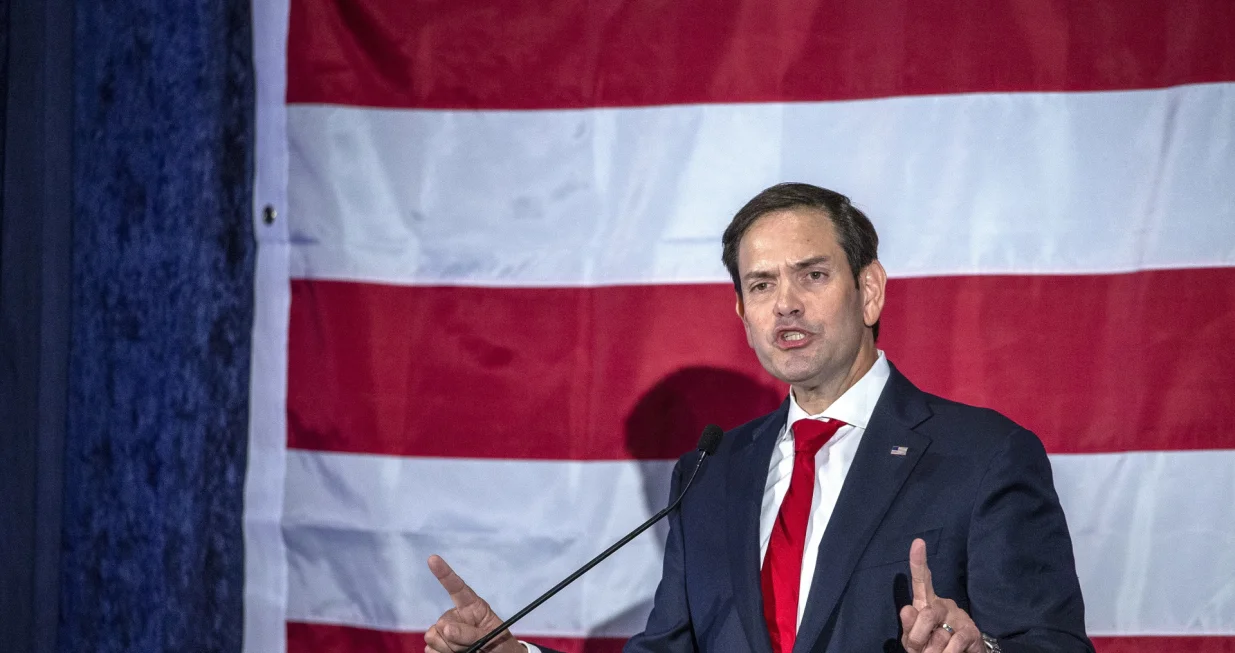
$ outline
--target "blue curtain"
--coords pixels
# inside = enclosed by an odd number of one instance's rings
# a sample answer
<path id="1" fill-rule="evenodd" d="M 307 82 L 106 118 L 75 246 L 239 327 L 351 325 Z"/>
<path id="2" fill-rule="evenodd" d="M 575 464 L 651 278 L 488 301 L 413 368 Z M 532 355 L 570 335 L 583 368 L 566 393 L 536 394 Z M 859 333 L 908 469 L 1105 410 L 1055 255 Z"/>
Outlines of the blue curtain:
<path id="1" fill-rule="evenodd" d="M 59 642 L 60 651 L 238 651 L 241 643 L 243 572 L 242 507 L 248 416 L 248 389 L 255 247 L 250 219 L 254 101 L 249 3 L 238 0 L 120 0 L 105 3 L 78 0 L 74 28 L 74 245 L 68 417 L 64 464 L 65 489 Z"/>

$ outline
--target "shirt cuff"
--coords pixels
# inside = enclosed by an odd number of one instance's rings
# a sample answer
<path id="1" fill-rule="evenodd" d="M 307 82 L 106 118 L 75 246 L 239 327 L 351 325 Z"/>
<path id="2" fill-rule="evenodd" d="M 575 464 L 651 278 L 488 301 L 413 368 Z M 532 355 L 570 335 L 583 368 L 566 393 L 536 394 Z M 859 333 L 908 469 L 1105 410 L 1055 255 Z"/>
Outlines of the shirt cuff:
<path id="1" fill-rule="evenodd" d="M 542 653 L 538 646 L 521 640 L 518 642 L 523 645 L 526 649 L 528 653 Z"/>

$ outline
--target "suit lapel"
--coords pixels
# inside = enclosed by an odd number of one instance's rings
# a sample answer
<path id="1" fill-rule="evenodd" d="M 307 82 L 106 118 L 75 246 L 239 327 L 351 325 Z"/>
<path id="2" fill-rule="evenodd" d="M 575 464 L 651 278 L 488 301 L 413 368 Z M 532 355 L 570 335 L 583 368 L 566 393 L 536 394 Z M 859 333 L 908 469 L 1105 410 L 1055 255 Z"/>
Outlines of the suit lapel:
<path id="1" fill-rule="evenodd" d="M 735 450 L 729 461 L 728 478 L 728 490 L 732 492 L 735 522 L 728 530 L 730 540 L 728 545 L 730 569 L 736 607 L 752 653 L 772 653 L 769 634 L 764 620 L 760 578 L 759 539 L 760 510 L 771 457 L 779 434 L 787 418 L 788 406 L 787 400 L 758 427 L 741 449 Z"/>
<path id="2" fill-rule="evenodd" d="M 817 552 L 817 562 L 806 606 L 793 653 L 804 653 L 811 650 L 833 614 L 857 562 L 904 483 L 930 443 L 930 439 L 911 429 L 931 415 L 924 394 L 893 369 L 856 453 Z M 908 451 L 902 455 L 892 455 L 894 447 L 907 447 Z"/>

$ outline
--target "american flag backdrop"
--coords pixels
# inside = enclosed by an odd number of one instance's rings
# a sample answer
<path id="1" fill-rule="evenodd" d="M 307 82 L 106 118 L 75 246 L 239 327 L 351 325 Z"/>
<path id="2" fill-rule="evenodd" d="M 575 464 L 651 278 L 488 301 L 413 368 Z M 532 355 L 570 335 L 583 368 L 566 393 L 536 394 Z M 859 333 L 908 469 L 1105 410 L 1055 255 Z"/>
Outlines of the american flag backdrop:
<path id="1" fill-rule="evenodd" d="M 924 390 L 1002 411 L 1044 439 L 1072 533 L 1090 631 L 1100 651 L 1235 652 L 1235 4 L 1227 0 L 956 1 L 938 0 L 274 0 L 254 3 L 259 106 L 255 206 L 260 240 L 249 469 L 246 491 L 246 652 L 423 651 L 422 633 L 450 603 L 424 565 L 439 552 L 506 617 L 663 505 L 673 458 L 691 447 L 705 423 L 735 426 L 778 405 L 787 391 L 762 371 L 743 337 L 720 252 L 720 234 L 735 210 L 759 190 L 778 181 L 806 181 L 845 192 L 874 219 L 890 279 L 879 345 Z M 659 573 L 661 534 L 643 536 L 523 621 L 516 634 L 573 652 L 612 653 L 642 625 Z"/>

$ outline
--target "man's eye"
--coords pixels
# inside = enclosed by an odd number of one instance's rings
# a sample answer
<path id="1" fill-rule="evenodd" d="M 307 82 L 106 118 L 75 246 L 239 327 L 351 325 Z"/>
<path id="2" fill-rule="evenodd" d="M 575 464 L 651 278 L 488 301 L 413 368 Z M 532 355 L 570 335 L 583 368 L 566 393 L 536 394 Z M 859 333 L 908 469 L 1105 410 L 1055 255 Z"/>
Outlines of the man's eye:
<path id="1" fill-rule="evenodd" d="M 752 292 L 760 292 L 767 289 L 769 285 L 767 282 L 759 282 L 751 286 L 749 290 Z"/>
<path id="2" fill-rule="evenodd" d="M 826 273 L 818 270 L 814 270 L 809 272 L 809 278 L 813 280 L 820 280 L 826 278 Z"/>

